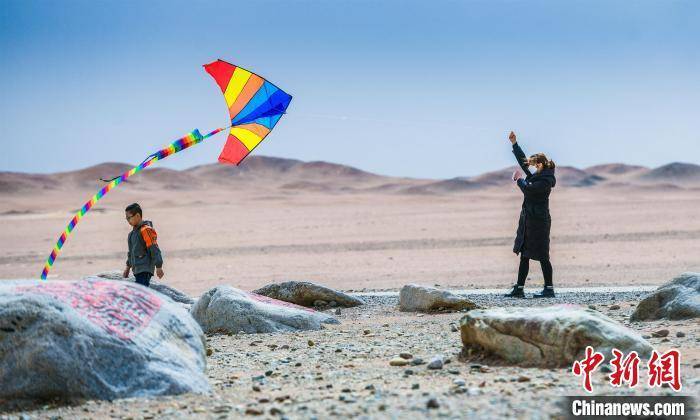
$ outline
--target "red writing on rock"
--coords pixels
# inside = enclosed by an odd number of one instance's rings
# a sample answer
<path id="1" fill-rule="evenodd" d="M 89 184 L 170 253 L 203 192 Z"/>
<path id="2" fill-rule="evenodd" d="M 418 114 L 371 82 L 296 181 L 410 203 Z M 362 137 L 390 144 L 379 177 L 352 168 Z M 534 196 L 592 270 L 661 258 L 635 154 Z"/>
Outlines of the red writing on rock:
<path id="1" fill-rule="evenodd" d="M 160 298 L 153 293 L 137 285 L 125 282 L 103 281 L 80 281 L 76 282 L 55 282 L 33 286 L 20 286 L 16 290 L 26 293 L 48 295 L 69 305 L 82 316 L 111 335 L 123 340 L 130 340 L 146 328 L 159 309 L 162 303 Z"/>

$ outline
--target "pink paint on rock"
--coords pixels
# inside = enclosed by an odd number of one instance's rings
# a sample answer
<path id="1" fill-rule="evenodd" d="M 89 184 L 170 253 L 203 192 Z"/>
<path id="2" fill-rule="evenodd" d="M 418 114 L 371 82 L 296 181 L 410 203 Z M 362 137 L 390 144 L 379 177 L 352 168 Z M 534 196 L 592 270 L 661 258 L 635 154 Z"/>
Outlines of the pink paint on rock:
<path id="1" fill-rule="evenodd" d="M 74 282 L 63 282 L 41 283 L 34 286 L 20 286 L 16 288 L 17 292 L 38 294 L 50 296 L 69 305 L 94 324 L 122 340 L 129 340 L 145 329 L 161 307 L 162 301 L 158 296 L 141 286 L 125 282 L 83 280 Z"/>
<path id="2" fill-rule="evenodd" d="M 249 292 L 244 292 L 252 299 L 261 302 L 274 305 L 287 307 L 295 309 L 304 310 L 312 313 L 317 312 L 312 309 L 298 305 L 292 303 L 279 300 L 265 296 Z"/>

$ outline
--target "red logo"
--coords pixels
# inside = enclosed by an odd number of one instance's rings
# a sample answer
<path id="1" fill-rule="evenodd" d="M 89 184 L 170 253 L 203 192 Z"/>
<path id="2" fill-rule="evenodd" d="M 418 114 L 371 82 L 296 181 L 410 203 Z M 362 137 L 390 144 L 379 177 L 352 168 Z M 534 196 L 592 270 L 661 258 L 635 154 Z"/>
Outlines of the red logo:
<path id="1" fill-rule="evenodd" d="M 600 353 L 595 351 L 591 346 L 587 346 L 585 352 L 585 358 L 581 361 L 575 361 L 572 368 L 574 375 L 579 376 L 583 375 L 583 387 L 588 392 L 592 392 L 592 387 L 590 375 L 604 359 L 604 356 Z"/>
<path id="2" fill-rule="evenodd" d="M 680 351 L 673 349 L 661 355 L 654 350 L 648 363 L 649 377 L 648 383 L 649 387 L 659 387 L 666 383 L 677 392 L 682 388 L 680 377 Z"/>
<path id="3" fill-rule="evenodd" d="M 680 354 L 678 350 L 673 349 L 663 354 L 653 350 L 647 365 L 648 371 L 648 384 L 650 388 L 662 386 L 666 384 L 676 391 L 680 391 L 682 387 L 680 369 Z M 636 351 L 632 351 L 625 357 L 623 353 L 617 349 L 612 349 L 613 358 L 610 362 L 612 373 L 608 376 L 611 387 L 619 387 L 626 383 L 629 388 L 635 387 L 639 381 L 639 372 L 640 358 Z M 604 356 L 600 353 L 595 351 L 591 346 L 587 346 L 583 360 L 573 362 L 572 373 L 577 376 L 583 376 L 583 388 L 588 392 L 592 392 L 591 374 L 604 360 Z"/>
<path id="4" fill-rule="evenodd" d="M 616 349 L 612 350 L 614 358 L 610 363 L 613 367 L 613 373 L 609 375 L 610 384 L 615 387 L 620 387 L 622 383 L 627 382 L 630 388 L 634 387 L 638 384 L 639 370 L 639 365 L 640 359 L 637 352 L 633 351 L 625 358 L 623 360 L 623 353 Z"/>

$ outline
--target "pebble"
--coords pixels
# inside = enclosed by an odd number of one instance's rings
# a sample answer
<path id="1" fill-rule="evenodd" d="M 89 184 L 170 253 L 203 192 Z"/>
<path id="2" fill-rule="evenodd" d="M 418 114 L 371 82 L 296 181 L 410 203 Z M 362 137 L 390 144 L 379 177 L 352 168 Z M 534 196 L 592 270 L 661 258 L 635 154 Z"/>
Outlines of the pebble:
<path id="1" fill-rule="evenodd" d="M 425 364 L 425 362 L 422 358 L 416 357 L 417 358 L 413 358 L 410 362 L 411 365 L 416 366 L 420 365 Z"/>
<path id="2" fill-rule="evenodd" d="M 621 308 L 620 305 L 614 304 L 609 307 L 610 310 L 619 310 Z"/>
<path id="3" fill-rule="evenodd" d="M 679 331 L 676 333 L 676 337 L 683 338 L 681 337 L 685 337 L 685 333 L 681 331 Z"/>
<path id="4" fill-rule="evenodd" d="M 409 363 L 408 360 L 405 359 L 400 357 L 394 357 L 396 358 L 392 358 L 389 362 L 390 366 L 404 366 L 408 364 Z"/>
<path id="5" fill-rule="evenodd" d="M 522 375 L 517 378 L 517 382 L 523 383 L 524 382 L 529 382 L 531 380 L 530 377 L 523 375 Z"/>
<path id="6" fill-rule="evenodd" d="M 341 310 L 340 308 L 336 308 L 335 311 L 335 315 L 340 316 L 341 314 Z"/>
<path id="7" fill-rule="evenodd" d="M 442 369 L 444 365 L 444 362 L 442 356 L 435 356 L 428 364 L 427 368 L 433 370 Z"/>
<path id="8" fill-rule="evenodd" d="M 316 343 L 312 340 L 308 340 L 307 344 L 308 344 L 309 347 L 313 347 L 315 344 Z"/>
<path id="9" fill-rule="evenodd" d="M 262 415 L 263 413 L 263 411 L 258 408 L 254 407 L 249 407 L 245 410 L 245 414 L 248 415 Z"/>
<path id="10" fill-rule="evenodd" d="M 458 378 L 459 379 L 455 379 L 453 382 L 456 386 L 461 387 L 465 385 L 466 383 L 464 379 Z"/>
<path id="11" fill-rule="evenodd" d="M 399 358 L 400 357 L 407 360 L 413 358 L 413 355 L 410 353 L 406 352 L 402 352 L 399 354 Z"/>
<path id="12" fill-rule="evenodd" d="M 450 324 L 450 328 L 451 332 L 458 332 L 459 330 L 455 324 Z"/>
<path id="13" fill-rule="evenodd" d="M 427 401 L 426 406 L 427 408 L 431 409 L 435 409 L 440 407 L 439 403 L 436 398 L 431 398 Z"/>
<path id="14" fill-rule="evenodd" d="M 665 337 L 669 335 L 669 330 L 667 329 L 663 329 L 651 333 L 652 337 L 660 338 Z"/>
<path id="15" fill-rule="evenodd" d="M 206 350 L 206 354 L 207 356 L 211 356 L 213 354 L 213 350 L 211 348 L 207 348 Z"/>

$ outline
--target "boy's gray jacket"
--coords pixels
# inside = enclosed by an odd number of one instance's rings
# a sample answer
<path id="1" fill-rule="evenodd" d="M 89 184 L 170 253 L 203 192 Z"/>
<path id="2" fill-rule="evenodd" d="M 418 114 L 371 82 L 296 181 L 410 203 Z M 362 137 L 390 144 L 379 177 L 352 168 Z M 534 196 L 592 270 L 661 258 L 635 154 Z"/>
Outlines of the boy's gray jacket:
<path id="1" fill-rule="evenodd" d="M 161 253 L 157 243 L 157 235 L 150 221 L 144 221 L 139 225 L 134 227 L 128 236 L 128 249 L 127 266 L 131 267 L 134 274 L 146 272 L 153 274 L 155 267 L 161 268 L 163 264 Z"/>

